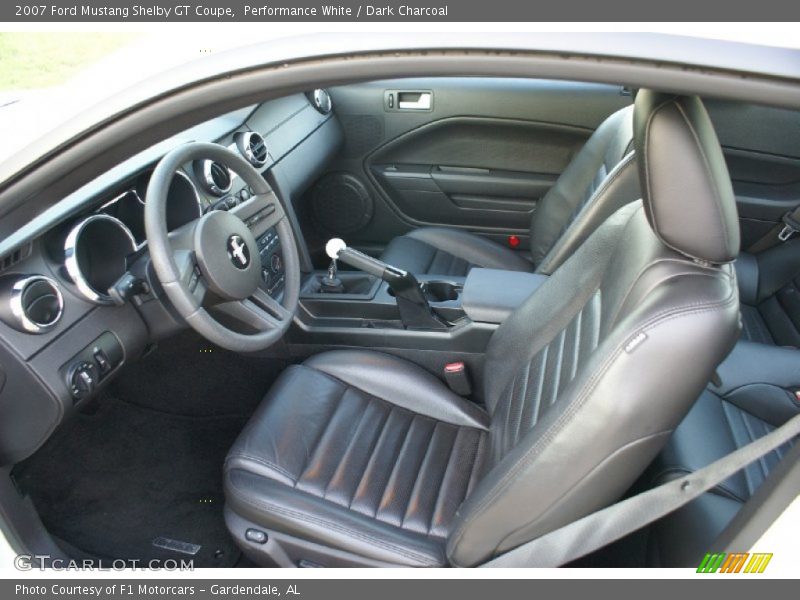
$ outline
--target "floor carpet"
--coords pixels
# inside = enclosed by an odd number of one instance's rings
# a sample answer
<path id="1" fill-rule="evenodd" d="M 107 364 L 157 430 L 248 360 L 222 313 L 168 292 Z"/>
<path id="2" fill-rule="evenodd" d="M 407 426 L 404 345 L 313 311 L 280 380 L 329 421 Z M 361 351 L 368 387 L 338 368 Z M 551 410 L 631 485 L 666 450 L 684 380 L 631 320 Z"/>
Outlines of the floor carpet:
<path id="1" fill-rule="evenodd" d="M 17 466 L 14 475 L 22 491 L 30 495 L 44 523 L 53 536 L 80 551 L 103 560 L 120 559 L 140 561 L 193 558 L 195 567 L 235 566 L 241 555 L 227 532 L 223 519 L 222 467 L 226 453 L 282 366 L 275 360 L 245 358 L 208 345 L 195 336 L 186 336 L 170 343 L 127 370 L 93 409 L 74 416 L 31 458 Z M 152 542 L 159 537 L 201 546 L 195 556 L 156 547 Z"/>

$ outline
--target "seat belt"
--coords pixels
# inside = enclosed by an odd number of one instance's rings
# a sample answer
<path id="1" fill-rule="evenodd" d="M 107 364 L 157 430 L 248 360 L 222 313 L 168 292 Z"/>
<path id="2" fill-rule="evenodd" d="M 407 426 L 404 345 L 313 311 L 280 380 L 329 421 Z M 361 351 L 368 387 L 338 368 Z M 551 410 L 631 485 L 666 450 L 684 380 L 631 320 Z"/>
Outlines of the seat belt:
<path id="1" fill-rule="evenodd" d="M 800 414 L 772 432 L 695 472 L 642 493 L 582 518 L 505 553 L 481 565 L 486 568 L 531 567 L 557 567 L 582 557 L 628 535 L 682 507 L 725 480 L 746 466 L 800 434 Z"/>
<path id="2" fill-rule="evenodd" d="M 796 233 L 800 232 L 800 204 L 792 210 L 786 212 L 779 223 L 772 228 L 763 236 L 749 247 L 746 251 L 752 254 L 757 254 L 788 240 Z"/>

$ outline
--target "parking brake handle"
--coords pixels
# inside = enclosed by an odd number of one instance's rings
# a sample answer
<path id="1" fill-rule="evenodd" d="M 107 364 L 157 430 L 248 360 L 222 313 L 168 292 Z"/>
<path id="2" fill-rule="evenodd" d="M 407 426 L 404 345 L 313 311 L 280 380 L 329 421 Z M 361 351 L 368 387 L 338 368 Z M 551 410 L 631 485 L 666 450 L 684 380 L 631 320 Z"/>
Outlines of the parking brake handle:
<path id="1" fill-rule="evenodd" d="M 326 245 L 326 253 L 331 259 L 340 261 L 353 267 L 387 282 L 393 292 L 396 299 L 402 323 L 406 329 L 429 330 L 442 330 L 447 328 L 448 324 L 434 312 L 414 275 L 347 246 L 345 242 L 339 238 L 331 238 Z"/>

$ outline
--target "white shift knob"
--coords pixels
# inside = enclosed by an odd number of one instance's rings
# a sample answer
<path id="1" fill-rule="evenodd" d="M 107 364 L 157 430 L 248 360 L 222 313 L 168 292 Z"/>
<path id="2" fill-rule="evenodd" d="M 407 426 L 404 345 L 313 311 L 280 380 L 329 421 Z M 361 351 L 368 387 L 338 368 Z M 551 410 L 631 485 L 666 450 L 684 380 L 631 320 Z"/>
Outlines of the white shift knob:
<path id="1" fill-rule="evenodd" d="M 325 250 L 327 255 L 332 259 L 337 259 L 340 252 L 347 247 L 346 243 L 342 239 L 338 238 L 331 238 L 326 244 Z"/>

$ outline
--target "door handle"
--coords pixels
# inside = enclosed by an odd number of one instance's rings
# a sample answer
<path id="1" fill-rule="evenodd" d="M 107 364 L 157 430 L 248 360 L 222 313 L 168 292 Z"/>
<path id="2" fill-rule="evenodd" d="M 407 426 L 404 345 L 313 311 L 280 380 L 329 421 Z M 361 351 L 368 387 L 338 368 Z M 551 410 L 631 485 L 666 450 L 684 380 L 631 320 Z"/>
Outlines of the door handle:
<path id="1" fill-rule="evenodd" d="M 398 108 L 401 110 L 430 110 L 432 107 L 432 93 L 428 91 L 400 91 L 397 93 L 398 103 Z"/>

